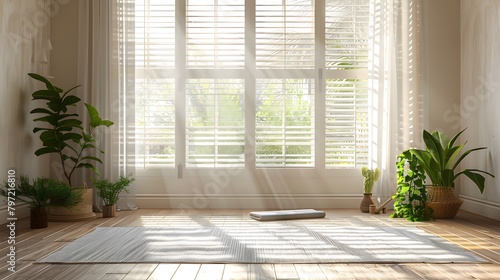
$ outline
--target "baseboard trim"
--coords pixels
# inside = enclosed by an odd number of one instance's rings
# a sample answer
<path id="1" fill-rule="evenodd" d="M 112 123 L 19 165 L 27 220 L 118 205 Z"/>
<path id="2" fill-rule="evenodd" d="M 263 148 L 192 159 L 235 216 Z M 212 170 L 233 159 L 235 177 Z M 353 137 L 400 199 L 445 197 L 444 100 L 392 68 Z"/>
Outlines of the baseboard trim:
<path id="1" fill-rule="evenodd" d="M 459 196 L 464 200 L 464 202 L 461 207 L 461 209 L 470 212 L 490 218 L 497 220 L 500 220 L 500 204 L 495 202 L 490 201 L 473 197 L 462 195 Z"/>
<path id="2" fill-rule="evenodd" d="M 201 194 L 197 195 L 187 194 L 176 194 L 172 195 L 160 194 L 137 194 L 137 208 L 174 208 L 203 209 L 280 209 L 313 208 L 323 209 L 334 208 L 358 208 L 363 195 L 349 194 L 334 195 L 328 194 L 229 194 L 209 195 Z"/>

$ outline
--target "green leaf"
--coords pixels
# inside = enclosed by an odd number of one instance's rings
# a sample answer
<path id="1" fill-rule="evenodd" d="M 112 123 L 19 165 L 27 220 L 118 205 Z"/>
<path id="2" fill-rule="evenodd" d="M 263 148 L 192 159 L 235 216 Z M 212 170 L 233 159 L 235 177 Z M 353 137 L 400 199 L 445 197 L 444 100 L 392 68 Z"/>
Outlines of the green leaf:
<path id="1" fill-rule="evenodd" d="M 98 112 L 96 108 L 91 105 L 87 103 L 83 104 L 85 105 L 89 113 L 90 117 L 90 126 L 93 127 L 97 127 L 99 123 L 100 123 L 102 119 L 100 117 Z"/>
<path id="2" fill-rule="evenodd" d="M 410 151 L 418 160 L 418 162 L 423 168 L 427 174 L 427 175 L 433 184 L 439 184 L 440 180 L 440 177 L 435 167 L 435 163 L 431 155 L 428 151 L 426 151 L 415 149 L 411 149 Z"/>
<path id="3" fill-rule="evenodd" d="M 46 130 L 40 134 L 40 139 L 43 143 L 50 142 L 55 142 L 57 146 L 57 140 L 55 132 L 52 130 Z"/>
<path id="4" fill-rule="evenodd" d="M 454 170 L 464 158 L 471 153 L 475 151 L 486 149 L 486 147 L 479 147 L 477 148 L 471 149 L 463 153 L 460 157 L 455 163 L 453 167 Z"/>
<path id="5" fill-rule="evenodd" d="M 83 104 L 85 105 L 89 113 L 90 117 L 90 126 L 95 128 L 96 127 L 104 125 L 104 126 L 108 127 L 114 124 L 112 121 L 106 120 L 102 120 L 96 108 L 91 105 L 87 103 Z"/>
<path id="6" fill-rule="evenodd" d="M 431 134 L 431 136 L 440 144 L 438 145 L 444 149 L 449 143 L 449 138 L 447 135 L 440 131 L 433 131 Z"/>
<path id="7" fill-rule="evenodd" d="M 100 175 L 98 169 L 96 167 L 89 163 L 81 163 L 77 165 L 76 168 L 87 168 L 91 170 L 99 176 Z"/>
<path id="8" fill-rule="evenodd" d="M 445 149 L 445 162 L 446 160 L 445 168 L 453 168 L 454 170 L 454 167 L 452 166 L 455 160 L 455 159 L 461 151 L 463 149 L 464 145 L 459 146 L 451 147 Z"/>
<path id="9" fill-rule="evenodd" d="M 74 157 L 66 155 L 67 154 L 63 154 L 63 160 L 68 160 L 68 159 L 74 162 L 75 163 L 79 162 L 78 161 L 78 159 Z"/>
<path id="10" fill-rule="evenodd" d="M 42 76 L 38 74 L 34 73 L 28 73 L 29 76 L 34 79 L 42 82 L 46 84 L 47 89 L 54 91 L 58 93 L 60 93 L 63 91 L 59 88 L 54 86 L 49 80 Z"/>
<path id="11" fill-rule="evenodd" d="M 48 84 L 52 85 L 49 80 L 42 76 L 38 74 L 34 73 L 28 73 L 28 77 L 29 76 L 34 79 L 42 82 L 46 84 Z"/>
<path id="12" fill-rule="evenodd" d="M 42 148 L 41 148 L 36 151 L 35 150 L 35 155 L 38 156 L 45 154 L 52 153 L 56 153 L 60 151 L 57 148 L 53 147 L 44 147 Z"/>
<path id="13" fill-rule="evenodd" d="M 115 123 L 109 120 L 102 120 L 99 125 L 103 125 L 107 127 L 108 127 L 114 124 Z"/>
<path id="14" fill-rule="evenodd" d="M 441 172 L 442 181 L 442 185 L 444 186 L 448 186 L 453 187 L 454 185 L 454 178 L 455 180 L 454 171 L 451 169 L 443 169 Z"/>
<path id="15" fill-rule="evenodd" d="M 480 174 L 473 172 L 470 170 L 461 171 L 474 182 L 479 189 L 482 194 L 484 190 L 485 177 Z"/>
<path id="16" fill-rule="evenodd" d="M 61 136 L 59 140 L 62 141 L 73 140 L 75 142 L 79 142 L 82 137 L 80 134 L 74 133 L 69 132 L 62 135 Z"/>
<path id="17" fill-rule="evenodd" d="M 31 113 L 29 114 L 42 113 L 50 115 L 52 115 L 55 114 L 51 111 L 47 109 L 43 108 L 36 108 L 29 112 Z"/>
<path id="18" fill-rule="evenodd" d="M 447 149 L 448 148 L 454 147 L 453 146 L 455 142 L 459 137 L 467 128 L 464 129 L 456 134 L 453 138 L 449 141 Z"/>
<path id="19" fill-rule="evenodd" d="M 87 157 L 83 157 L 82 160 L 91 160 L 96 161 L 102 164 L 103 163 L 102 160 L 96 157 L 92 156 L 85 156 Z"/>
<path id="20" fill-rule="evenodd" d="M 62 96 L 63 98 L 67 96 L 66 95 L 75 89 L 81 86 L 82 85 L 76 85 L 78 86 L 73 86 L 75 87 L 71 88 L 65 92 Z"/>
<path id="21" fill-rule="evenodd" d="M 428 132 L 429 131 L 424 130 L 423 135 L 423 139 L 426 146 L 427 150 L 430 154 L 432 157 L 441 168 L 444 168 L 444 159 L 445 157 L 443 148 L 440 143 L 441 137 L 437 134 L 439 138 L 434 137 L 433 135 Z"/>
<path id="22" fill-rule="evenodd" d="M 60 120 L 70 117 L 79 117 L 79 115 L 75 113 L 71 114 L 61 114 L 58 116 L 58 120 Z"/>
<path id="23" fill-rule="evenodd" d="M 93 148 L 97 149 L 94 145 L 89 143 L 85 143 L 84 145 L 83 143 L 82 149 L 89 149 Z"/>
<path id="24" fill-rule="evenodd" d="M 95 140 L 92 136 L 91 134 L 88 134 L 82 131 L 83 138 L 85 142 L 92 143 L 90 142 L 95 142 Z"/>
<path id="25" fill-rule="evenodd" d="M 45 128 L 36 127 L 33 129 L 33 133 L 37 133 L 38 131 L 42 131 L 51 130 L 53 129 Z"/>
<path id="26" fill-rule="evenodd" d="M 58 123 L 58 128 L 69 127 L 73 127 L 83 129 L 81 125 L 83 123 L 79 120 L 75 119 L 66 119 L 68 120 L 63 120 Z"/>
<path id="27" fill-rule="evenodd" d="M 64 112 L 64 114 L 67 110 L 66 106 L 62 104 L 60 99 L 56 99 L 58 100 L 53 100 L 47 103 L 47 106 L 52 110 L 55 112 Z"/>
<path id="28" fill-rule="evenodd" d="M 63 98 L 62 103 L 63 104 L 67 106 L 73 105 L 81 101 L 82 100 L 78 97 L 73 95 L 69 95 Z"/>
<path id="29" fill-rule="evenodd" d="M 47 101 L 59 100 L 60 98 L 59 94 L 56 91 L 52 90 L 37 90 L 39 91 L 35 91 L 32 95 L 32 100 L 49 100 Z"/>

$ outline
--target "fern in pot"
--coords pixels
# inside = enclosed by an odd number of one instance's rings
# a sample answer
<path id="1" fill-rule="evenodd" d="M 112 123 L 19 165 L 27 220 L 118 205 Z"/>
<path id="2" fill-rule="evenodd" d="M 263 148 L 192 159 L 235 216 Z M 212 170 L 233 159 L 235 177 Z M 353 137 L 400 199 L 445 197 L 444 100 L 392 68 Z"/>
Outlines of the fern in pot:
<path id="1" fill-rule="evenodd" d="M 123 177 L 125 176 L 120 176 L 119 179 L 113 182 L 106 179 L 102 179 L 94 180 L 93 184 L 98 191 L 97 196 L 101 198 L 104 202 L 103 211 L 103 218 L 114 217 L 116 213 L 116 204 L 119 199 L 119 195 L 122 191 L 129 192 L 128 187 L 135 179 L 130 176 Z"/>
<path id="2" fill-rule="evenodd" d="M 17 184 L 9 183 L 4 183 L 0 188 L 0 194 L 6 197 L 12 197 L 16 200 L 28 203 L 30 210 L 30 228 L 46 228 L 48 225 L 48 207 L 51 205 L 56 205 L 66 207 L 71 207 L 81 202 L 82 198 L 81 193 L 74 191 L 67 183 L 44 177 L 37 178 L 30 181 L 29 176 L 21 175 L 17 181 Z"/>

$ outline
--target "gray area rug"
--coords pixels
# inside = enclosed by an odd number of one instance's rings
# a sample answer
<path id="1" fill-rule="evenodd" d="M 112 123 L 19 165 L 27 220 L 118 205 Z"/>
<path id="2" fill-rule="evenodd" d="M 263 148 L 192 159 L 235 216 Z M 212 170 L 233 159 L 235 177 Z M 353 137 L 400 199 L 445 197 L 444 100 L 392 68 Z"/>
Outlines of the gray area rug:
<path id="1" fill-rule="evenodd" d="M 479 263 L 487 261 L 441 238 L 414 227 L 372 227 L 318 226 L 236 226 L 206 227 L 98 227 L 92 232 L 78 239 L 59 250 L 39 260 L 42 263 L 251 263 L 410 263 L 414 262 L 425 263 Z"/>

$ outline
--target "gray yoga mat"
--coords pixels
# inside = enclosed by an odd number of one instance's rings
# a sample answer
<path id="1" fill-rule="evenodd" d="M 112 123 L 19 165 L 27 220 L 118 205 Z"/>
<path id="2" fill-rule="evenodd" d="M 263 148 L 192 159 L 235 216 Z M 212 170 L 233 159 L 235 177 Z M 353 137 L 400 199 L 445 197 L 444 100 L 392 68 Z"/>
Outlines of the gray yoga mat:
<path id="1" fill-rule="evenodd" d="M 312 209 L 300 209 L 296 210 L 288 210 L 266 211 L 258 211 L 249 213 L 250 217 L 256 220 L 263 221 L 279 220 L 300 219 L 323 218 L 326 216 L 325 212 Z"/>

